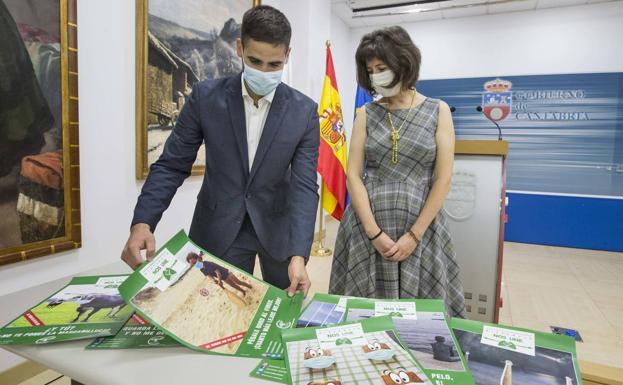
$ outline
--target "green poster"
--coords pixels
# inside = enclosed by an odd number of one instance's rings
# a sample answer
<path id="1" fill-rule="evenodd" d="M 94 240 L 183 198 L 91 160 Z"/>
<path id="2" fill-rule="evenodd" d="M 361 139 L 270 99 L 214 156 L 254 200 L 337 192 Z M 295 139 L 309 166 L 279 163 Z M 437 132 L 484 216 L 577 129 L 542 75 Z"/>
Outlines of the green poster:
<path id="1" fill-rule="evenodd" d="M 118 289 L 122 282 L 126 279 L 128 275 L 117 275 L 113 276 L 98 276 L 76 277 L 71 280 L 69 284 L 0 329 L 0 345 L 23 344 L 40 344 L 113 335 L 117 333 L 132 314 L 131 308 L 127 307 Z"/>
<path id="2" fill-rule="evenodd" d="M 251 377 L 259 378 L 265 380 L 284 384 L 288 384 L 289 378 L 289 373 L 285 365 L 285 360 L 262 359 L 256 367 L 250 374 Z"/>
<path id="3" fill-rule="evenodd" d="M 430 385 L 434 383 L 429 379 L 413 357 L 404 346 L 398 336 L 390 317 L 385 316 L 320 328 L 299 328 L 282 331 L 282 336 L 286 349 L 285 363 L 290 375 L 289 385 L 338 385 L 353 384 L 380 385 L 421 384 Z"/>
<path id="4" fill-rule="evenodd" d="M 207 353 L 255 357 L 280 358 L 283 350 L 280 336 L 280 330 L 293 327 L 302 305 L 303 295 L 299 293 L 290 299 L 284 291 L 266 283 L 206 252 L 192 242 L 184 232 L 180 231 L 161 248 L 151 262 L 145 263 L 126 280 L 119 289 L 126 302 L 142 317 L 185 346 Z"/>
<path id="5" fill-rule="evenodd" d="M 507 385 L 520 383 L 534 385 L 582 385 L 582 380 L 577 359 L 574 339 L 570 337 L 557 335 L 495 324 L 489 324 L 475 321 L 453 318 L 450 323 L 466 359 L 477 385 Z"/>
<path id="6" fill-rule="evenodd" d="M 317 292 L 301 313 L 296 324 L 296 328 L 325 326 L 337 324 L 343 320 L 346 307 L 346 303 L 347 297 L 318 293 Z M 284 384 L 288 383 L 289 374 L 283 360 L 277 360 L 263 359 L 258 365 L 250 374 L 250 376 Z"/>
<path id="7" fill-rule="evenodd" d="M 443 300 L 425 299 L 408 299 L 394 300 L 372 299 L 349 299 L 347 302 L 346 319 L 350 321 L 366 319 L 386 315 L 391 317 L 395 328 L 400 338 L 422 366 L 427 375 L 435 385 L 471 385 L 476 384 L 470 372 L 466 367 L 464 359 L 453 334 L 448 325 L 445 313 L 445 308 Z"/>
<path id="8" fill-rule="evenodd" d="M 166 347 L 176 347 L 181 345 L 176 340 L 165 334 L 155 326 L 149 324 L 149 322 L 135 313 L 131 317 L 116 335 L 105 337 L 99 337 L 86 347 L 86 349 L 116 349 L 139 348 Z"/>

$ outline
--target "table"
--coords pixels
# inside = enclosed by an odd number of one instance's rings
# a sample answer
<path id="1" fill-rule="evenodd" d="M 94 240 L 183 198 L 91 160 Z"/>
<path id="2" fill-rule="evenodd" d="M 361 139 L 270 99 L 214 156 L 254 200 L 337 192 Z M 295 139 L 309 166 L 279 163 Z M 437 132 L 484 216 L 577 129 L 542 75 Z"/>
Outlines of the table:
<path id="1" fill-rule="evenodd" d="M 254 369 L 260 359 L 219 356 L 207 354 L 184 348 L 165 348 L 114 350 L 83 350 L 93 339 L 86 339 L 73 342 L 67 342 L 42 346 L 26 346 L 14 345 L 1 347 L 20 356 L 43 365 L 86 385 L 133 385 L 142 384 L 159 385 L 208 383 L 239 384 L 237 383 L 267 385 L 266 381 L 249 377 L 248 373 Z M 4 325 L 67 284 L 72 277 L 68 276 L 42 285 L 0 297 L 0 324 Z M 129 269 L 122 261 L 78 274 L 82 276 L 131 273 Z"/>
<path id="2" fill-rule="evenodd" d="M 112 350 L 84 350 L 85 346 L 90 343 L 91 339 L 67 342 L 42 346 L 3 346 L 2 348 L 30 360 L 41 364 L 86 385 L 135 385 L 142 384 L 159 385 L 209 383 L 260 385 L 270 384 L 265 381 L 249 377 L 248 373 L 255 368 L 260 359 L 219 356 L 202 353 L 185 348 L 167 348 Z M 0 325 L 4 325 L 67 284 L 72 277 L 68 276 L 42 285 L 0 297 Z M 623 385 L 623 370 L 582 361 L 580 363 L 585 385 Z M 130 273 L 130 269 L 121 261 L 79 274 L 83 276 Z"/>

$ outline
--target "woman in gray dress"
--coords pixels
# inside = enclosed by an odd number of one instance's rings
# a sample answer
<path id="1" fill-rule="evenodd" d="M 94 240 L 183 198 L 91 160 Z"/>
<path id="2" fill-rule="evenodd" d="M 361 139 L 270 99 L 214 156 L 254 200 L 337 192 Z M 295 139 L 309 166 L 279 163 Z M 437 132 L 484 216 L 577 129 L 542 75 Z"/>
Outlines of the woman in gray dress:
<path id="1" fill-rule="evenodd" d="M 426 97 L 415 90 L 421 61 L 420 52 L 403 28 L 396 26 L 371 32 L 362 38 L 356 54 L 358 84 L 374 95 L 380 94 L 384 98 L 368 104 L 357 113 L 352 135 L 348 161 L 347 182 L 351 203 L 346 209 L 337 236 L 329 291 L 334 294 L 381 298 L 443 298 L 450 316 L 464 316 L 464 300 L 454 248 L 442 206 L 450 187 L 454 155 L 454 131 L 450 109 L 445 102 Z"/>

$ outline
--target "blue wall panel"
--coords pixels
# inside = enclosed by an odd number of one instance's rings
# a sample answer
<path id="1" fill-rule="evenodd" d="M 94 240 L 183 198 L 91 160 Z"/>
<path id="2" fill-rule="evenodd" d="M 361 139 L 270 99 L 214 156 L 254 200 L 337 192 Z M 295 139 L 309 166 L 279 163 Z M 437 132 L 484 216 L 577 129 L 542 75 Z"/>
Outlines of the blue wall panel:
<path id="1" fill-rule="evenodd" d="M 476 106 L 482 106 L 486 114 L 501 126 L 504 138 L 509 142 L 509 155 L 507 163 L 507 189 L 531 194 L 510 193 L 509 220 L 505 231 L 507 240 L 511 241 L 573 247 L 623 251 L 623 200 L 613 198 L 623 197 L 623 73 L 591 73 L 585 74 L 518 76 L 495 76 L 484 78 L 425 80 L 418 82 L 418 91 L 427 96 L 440 98 L 456 109 L 453 118 L 458 139 L 497 139 L 497 128 L 483 113 L 476 111 Z"/>

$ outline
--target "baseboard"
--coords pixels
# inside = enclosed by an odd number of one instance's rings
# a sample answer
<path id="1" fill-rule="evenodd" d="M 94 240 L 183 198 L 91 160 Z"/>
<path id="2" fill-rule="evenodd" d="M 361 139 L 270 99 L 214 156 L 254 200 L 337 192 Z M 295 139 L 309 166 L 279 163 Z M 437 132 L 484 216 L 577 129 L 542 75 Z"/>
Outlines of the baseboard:
<path id="1" fill-rule="evenodd" d="M 15 366 L 0 373 L 0 384 L 7 385 L 14 385 L 18 384 L 38 375 L 48 369 L 46 367 L 40 364 L 30 361 L 26 361 Z"/>
<path id="2" fill-rule="evenodd" d="M 584 380 L 584 385 L 623 385 L 623 369 L 584 361 L 580 361 L 580 368 L 583 380 Z"/>

